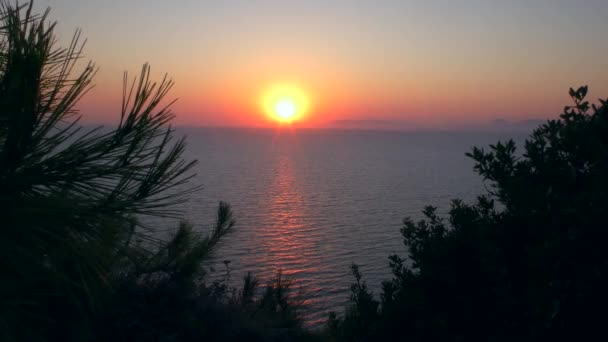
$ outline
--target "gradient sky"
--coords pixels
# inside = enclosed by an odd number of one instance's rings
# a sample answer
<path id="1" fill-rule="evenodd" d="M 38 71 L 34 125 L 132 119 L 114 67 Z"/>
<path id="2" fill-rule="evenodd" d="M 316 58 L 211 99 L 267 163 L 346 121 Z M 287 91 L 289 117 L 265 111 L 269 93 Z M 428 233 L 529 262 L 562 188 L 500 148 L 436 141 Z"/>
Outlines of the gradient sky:
<path id="1" fill-rule="evenodd" d="M 123 71 L 128 70 L 135 76 L 144 62 L 150 62 L 157 78 L 166 72 L 177 82 L 172 95 L 180 99 L 175 106 L 178 125 L 268 126 L 259 105 L 260 98 L 267 87 L 280 82 L 296 84 L 311 97 L 311 110 L 301 126 L 328 126 L 339 120 L 368 120 L 383 121 L 415 127 L 477 127 L 501 118 L 513 121 L 554 117 L 569 103 L 568 87 L 589 84 L 592 99 L 608 97 L 608 47 L 606 43 L 608 0 L 524 0 L 350 1 L 309 1 L 95 0 L 37 0 L 37 8 L 52 7 L 51 17 L 59 21 L 58 32 L 63 42 L 78 27 L 88 39 L 86 55 L 100 66 L 95 88 L 79 105 L 86 119 L 92 122 L 111 122 L 118 117 Z"/>

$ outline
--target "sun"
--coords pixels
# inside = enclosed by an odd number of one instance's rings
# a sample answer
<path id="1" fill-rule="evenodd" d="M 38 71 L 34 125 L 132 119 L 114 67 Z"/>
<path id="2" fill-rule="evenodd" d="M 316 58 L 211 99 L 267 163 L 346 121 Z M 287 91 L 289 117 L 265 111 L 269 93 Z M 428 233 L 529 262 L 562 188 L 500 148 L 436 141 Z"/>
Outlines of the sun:
<path id="1" fill-rule="evenodd" d="M 277 85 L 266 91 L 262 101 L 263 109 L 267 116 L 273 120 L 283 123 L 289 123 L 300 120 L 303 118 L 307 111 L 309 106 L 308 96 L 299 88 L 291 85 Z"/>
<path id="2" fill-rule="evenodd" d="M 297 106 L 295 102 L 291 99 L 282 99 L 277 102 L 274 107 L 275 114 L 280 118 L 284 120 L 289 121 L 294 118 L 294 117 L 297 112 Z"/>

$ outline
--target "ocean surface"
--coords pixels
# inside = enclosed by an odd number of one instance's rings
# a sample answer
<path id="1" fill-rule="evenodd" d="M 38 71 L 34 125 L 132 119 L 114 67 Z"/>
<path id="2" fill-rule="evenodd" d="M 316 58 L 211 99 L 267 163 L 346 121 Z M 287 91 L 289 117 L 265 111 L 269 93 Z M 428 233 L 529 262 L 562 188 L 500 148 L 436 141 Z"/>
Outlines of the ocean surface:
<path id="1" fill-rule="evenodd" d="M 483 146 L 513 137 L 517 141 L 523 141 L 523 133 L 414 132 L 266 129 L 186 128 L 177 130 L 179 135 L 186 134 L 188 141 L 187 158 L 199 160 L 193 185 L 203 184 L 204 189 L 193 195 L 184 207 L 186 219 L 202 230 L 213 225 L 218 201 L 227 201 L 232 205 L 237 221 L 236 229 L 222 241 L 214 256 L 212 278 L 220 279 L 226 275 L 225 260 L 229 260 L 230 284 L 240 285 L 245 274 L 250 271 L 259 277 L 262 285 L 280 271 L 293 280 L 295 289 L 306 301 L 301 312 L 308 326 L 318 326 L 326 320 L 329 311 L 341 313 L 348 298 L 351 281 L 350 264 L 358 263 L 368 285 L 378 294 L 382 280 L 390 276 L 387 257 L 392 253 L 408 255 L 399 231 L 404 217 L 421 218 L 421 210 L 427 205 L 437 206 L 440 213 L 446 214 L 452 199 L 458 198 L 470 201 L 485 191 L 483 181 L 473 170 L 473 161 L 463 155 L 474 146 Z"/>

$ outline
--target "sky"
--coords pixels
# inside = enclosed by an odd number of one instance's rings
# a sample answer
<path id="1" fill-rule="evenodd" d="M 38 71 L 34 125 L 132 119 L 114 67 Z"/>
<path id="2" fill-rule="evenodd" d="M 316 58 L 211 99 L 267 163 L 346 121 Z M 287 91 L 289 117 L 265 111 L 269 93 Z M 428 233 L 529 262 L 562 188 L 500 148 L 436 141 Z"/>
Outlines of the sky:
<path id="1" fill-rule="evenodd" d="M 167 72 L 176 83 L 171 95 L 177 99 L 175 124 L 195 126 L 272 126 L 260 103 L 268 89 L 281 83 L 296 87 L 308 98 L 308 110 L 297 125 L 311 127 L 327 127 L 346 124 L 377 125 L 422 128 L 447 128 L 480 127 L 497 122 L 518 122 L 556 117 L 569 102 L 568 88 L 589 84 L 591 99 L 608 98 L 608 47 L 606 43 L 608 0 L 526 0 L 348 1 L 310 1 L 92 0 L 37 0 L 36 8 L 51 7 L 51 18 L 57 20 L 60 43 L 68 41 L 75 29 L 81 28 L 87 40 L 85 55 L 101 67 L 95 79 L 96 86 L 78 105 L 86 122 L 114 123 L 119 115 L 123 71 L 135 77 L 144 62 L 149 62 L 157 80 Z"/>

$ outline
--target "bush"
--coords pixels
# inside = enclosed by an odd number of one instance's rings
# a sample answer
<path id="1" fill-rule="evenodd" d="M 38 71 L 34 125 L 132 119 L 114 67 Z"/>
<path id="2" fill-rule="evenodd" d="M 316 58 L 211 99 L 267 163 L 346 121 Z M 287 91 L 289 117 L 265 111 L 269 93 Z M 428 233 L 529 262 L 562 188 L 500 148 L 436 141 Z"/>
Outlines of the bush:
<path id="1" fill-rule="evenodd" d="M 258 291 L 258 280 L 248 273 L 240 290 L 232 289 L 220 282 L 207 283 L 204 278 L 206 271 L 201 265 L 207 258 L 220 238 L 231 230 L 235 222 L 229 205 L 220 202 L 217 223 L 208 237 L 194 233 L 190 225 L 182 223 L 174 236 L 164 245 L 152 252 L 147 248 L 140 248 L 136 245 L 129 249 L 130 253 L 125 255 L 120 267 L 116 269 L 112 292 L 102 310 L 94 316 L 91 337 L 101 341 L 198 341 L 203 340 L 236 341 L 247 339 L 264 341 L 291 340 L 303 334 L 297 314 L 297 304 L 289 297 L 290 283 L 279 274 L 262 292 Z"/>
<path id="2" fill-rule="evenodd" d="M 490 146 L 489 150 L 475 148 L 467 155 L 475 161 L 475 169 L 490 185 L 488 192 L 471 205 L 454 200 L 447 220 L 438 217 L 433 207 L 427 207 L 424 212 L 426 219 L 416 222 L 407 218 L 401 231 L 410 256 L 404 260 L 395 254 L 389 258 L 394 278 L 383 283 L 379 309 L 375 315 L 366 314 L 370 321 L 353 323 L 364 314 L 350 315 L 332 323 L 334 336 L 345 338 L 361 325 L 376 327 L 366 340 L 381 340 L 398 337 L 409 340 L 489 340 L 500 341 L 566 339 L 578 340 L 602 333 L 607 317 L 608 255 L 604 246 L 608 233 L 605 215 L 608 207 L 608 103 L 601 100 L 599 108 L 585 101 L 587 86 L 570 91 L 575 106 L 566 107 L 560 119 L 548 121 L 535 130 L 526 142 L 523 155 L 518 155 L 513 140 Z"/>

